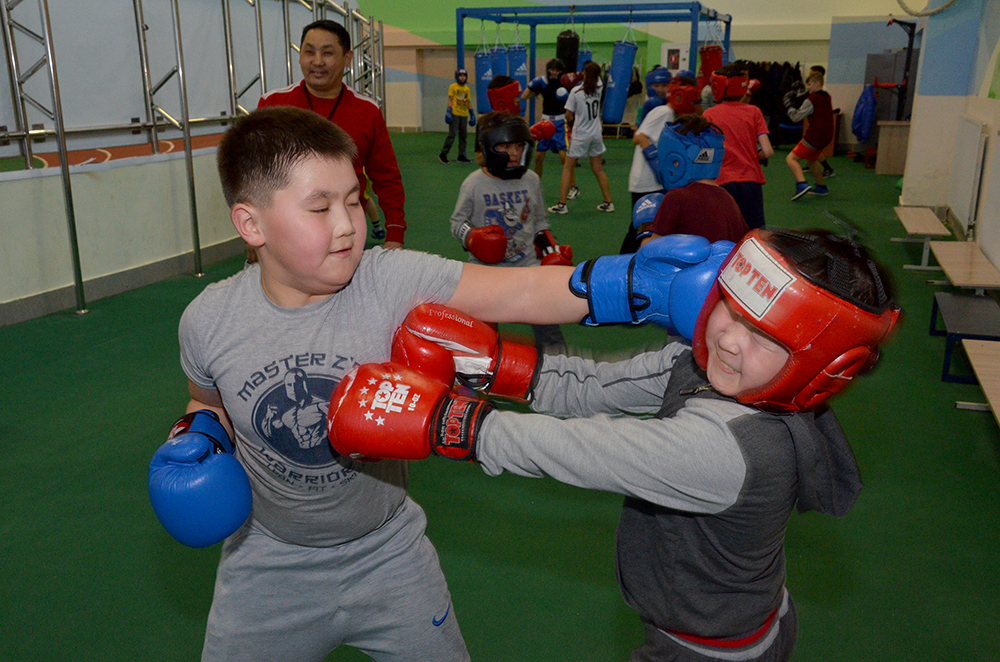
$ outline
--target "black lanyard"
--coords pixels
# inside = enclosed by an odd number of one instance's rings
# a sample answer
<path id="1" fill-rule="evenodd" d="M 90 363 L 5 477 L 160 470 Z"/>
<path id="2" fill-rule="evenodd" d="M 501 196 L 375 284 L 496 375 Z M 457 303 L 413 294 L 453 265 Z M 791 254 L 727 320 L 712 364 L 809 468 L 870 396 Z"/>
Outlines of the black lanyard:
<path id="1" fill-rule="evenodd" d="M 342 86 L 333 108 L 327 118 L 330 122 L 336 111 L 339 106 L 345 91 L 345 86 L 342 82 Z M 308 89 L 303 83 L 303 88 L 310 110 L 316 112 L 313 106 L 310 93 L 309 94 Z"/>

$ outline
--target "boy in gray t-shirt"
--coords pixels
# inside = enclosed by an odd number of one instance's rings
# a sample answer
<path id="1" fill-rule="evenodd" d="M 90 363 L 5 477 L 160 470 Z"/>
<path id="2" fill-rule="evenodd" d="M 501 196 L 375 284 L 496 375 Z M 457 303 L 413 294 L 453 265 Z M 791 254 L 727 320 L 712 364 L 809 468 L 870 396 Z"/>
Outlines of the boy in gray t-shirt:
<path id="1" fill-rule="evenodd" d="M 185 310 L 179 328 L 181 363 L 189 382 L 188 414 L 176 423 L 150 463 L 149 488 L 153 509 L 170 534 L 189 546 L 206 547 L 224 540 L 202 660 L 321 660 L 341 644 L 358 648 L 377 661 L 469 660 L 434 546 L 426 539 L 424 511 L 406 496 L 406 462 L 359 463 L 334 453 L 325 433 L 330 395 L 343 376 L 357 364 L 388 360 L 393 333 L 414 305 L 439 302 L 493 323 L 557 324 L 581 321 L 595 301 L 628 305 L 634 295 L 618 276 L 591 281 L 585 299 L 567 287 L 574 269 L 562 266 L 497 269 L 404 250 L 365 249 L 366 222 L 353 162 L 355 146 L 345 131 L 315 113 L 292 107 L 262 108 L 234 122 L 219 145 L 218 166 L 233 225 L 258 258 L 240 273 L 206 288 Z M 654 278 L 677 270 L 667 257 L 649 253 L 640 271 Z M 666 304 L 652 285 L 644 294 L 655 312 Z M 378 403 L 388 411 L 399 406 L 391 399 Z"/>
<path id="2" fill-rule="evenodd" d="M 475 153 L 480 168 L 468 175 L 461 186 L 455 208 L 450 220 L 451 232 L 470 253 L 470 262 L 507 267 L 562 265 L 572 266 L 572 248 L 557 243 L 547 221 L 542 186 L 539 176 L 529 168 L 535 139 L 523 118 L 507 112 L 491 112 L 481 115 L 477 128 Z M 532 325 L 536 346 L 541 350 L 564 351 L 565 341 L 558 325 Z"/>

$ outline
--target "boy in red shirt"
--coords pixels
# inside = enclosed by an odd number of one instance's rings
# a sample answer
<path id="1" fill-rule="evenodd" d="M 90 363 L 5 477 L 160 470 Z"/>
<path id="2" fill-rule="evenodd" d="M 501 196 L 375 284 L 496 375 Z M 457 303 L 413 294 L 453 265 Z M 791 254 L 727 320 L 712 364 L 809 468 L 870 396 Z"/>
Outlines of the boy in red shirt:
<path id="1" fill-rule="evenodd" d="M 722 67 L 712 74 L 711 86 L 716 105 L 704 111 L 703 116 L 722 130 L 725 136 L 725 155 L 720 173 L 716 181 L 731 194 L 736 201 L 749 228 L 763 228 L 765 224 L 762 186 L 766 182 L 760 162 L 774 155 L 766 123 L 760 108 L 742 101 L 750 88 L 750 79 L 747 72 L 732 64 Z"/>

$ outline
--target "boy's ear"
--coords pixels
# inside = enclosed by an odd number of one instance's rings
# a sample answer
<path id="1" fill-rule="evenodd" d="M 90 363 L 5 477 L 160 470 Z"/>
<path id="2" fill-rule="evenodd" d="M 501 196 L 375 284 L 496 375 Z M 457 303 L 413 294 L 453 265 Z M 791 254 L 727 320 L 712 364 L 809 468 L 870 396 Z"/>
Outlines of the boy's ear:
<path id="1" fill-rule="evenodd" d="M 251 205 L 244 203 L 236 203 L 231 209 L 231 220 L 236 230 L 248 245 L 256 247 L 262 246 L 265 242 L 264 236 L 258 224 L 257 215 L 259 210 Z"/>

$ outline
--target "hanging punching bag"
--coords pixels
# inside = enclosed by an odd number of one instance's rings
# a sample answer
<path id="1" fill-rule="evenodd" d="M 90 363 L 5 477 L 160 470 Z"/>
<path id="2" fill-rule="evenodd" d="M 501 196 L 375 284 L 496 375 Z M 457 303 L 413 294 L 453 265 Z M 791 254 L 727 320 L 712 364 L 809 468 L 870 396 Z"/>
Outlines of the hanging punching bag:
<path id="1" fill-rule="evenodd" d="M 508 53 L 507 48 L 501 45 L 497 45 L 491 49 L 492 71 L 493 76 L 504 75 L 508 75 Z"/>
<path id="2" fill-rule="evenodd" d="M 488 86 L 493 77 L 492 68 L 492 58 L 491 53 L 484 51 L 475 52 L 475 71 L 476 107 L 478 114 L 490 112 L 491 108 L 488 96 Z"/>
<path id="3" fill-rule="evenodd" d="M 617 124 L 621 123 L 628 95 L 632 72 L 638 47 L 635 42 L 627 41 L 617 41 L 614 46 L 612 60 L 608 71 L 604 103 L 602 114 L 602 122 L 610 124 Z"/>
<path id="4" fill-rule="evenodd" d="M 527 50 L 525 45 L 521 44 L 513 44 L 507 48 L 508 70 L 508 75 L 518 82 L 522 91 L 527 88 Z M 521 114 L 525 112 L 527 102 L 523 98 L 520 102 Z"/>
<path id="5" fill-rule="evenodd" d="M 556 49 L 556 57 L 561 60 L 567 68 L 573 67 L 577 64 L 580 39 L 579 35 L 572 30 L 567 30 L 560 33 L 557 38 Z M 582 69 L 578 68 L 574 71 L 579 71 Z M 565 73 L 572 73 L 568 71 Z"/>
<path id="6" fill-rule="evenodd" d="M 586 63 L 592 61 L 592 51 L 586 48 L 578 50 L 578 56 L 576 68 L 576 72 L 582 72 L 584 67 Z"/>
<path id="7" fill-rule="evenodd" d="M 699 56 L 700 60 L 699 64 L 698 83 L 699 87 L 703 87 L 711 83 L 711 76 L 715 71 L 723 66 L 723 50 L 721 45 L 715 44 L 703 46 L 699 49 Z"/>

